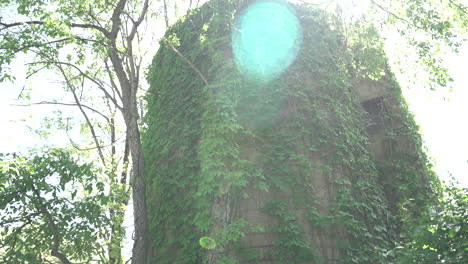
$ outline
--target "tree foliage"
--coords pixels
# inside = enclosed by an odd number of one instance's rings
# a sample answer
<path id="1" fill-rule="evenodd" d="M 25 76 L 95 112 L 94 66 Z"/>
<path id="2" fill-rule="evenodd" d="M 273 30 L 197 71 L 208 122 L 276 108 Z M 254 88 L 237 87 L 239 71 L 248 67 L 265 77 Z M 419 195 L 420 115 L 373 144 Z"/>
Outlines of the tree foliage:
<path id="1" fill-rule="evenodd" d="M 81 163 L 64 150 L 54 149 L 28 157 L 11 154 L 0 155 L 0 263 L 45 263 L 50 260 L 53 264 L 59 260 L 63 263 L 81 262 L 92 263 L 105 263 L 106 259 L 102 245 L 108 233 L 109 220 L 105 213 L 109 197 L 105 195 L 103 182 L 96 177 L 97 172 L 90 163 Z"/>
<path id="2" fill-rule="evenodd" d="M 139 124 L 140 107 L 137 94 L 141 87 L 140 80 L 143 55 L 139 49 L 144 34 L 140 32 L 149 8 L 149 1 L 129 1 L 125 0 L 107 1 L 61 1 L 1 0 L 0 8 L 9 8 L 15 10 L 10 16 L 2 18 L 0 32 L 0 75 L 2 79 L 12 79 L 7 70 L 8 66 L 19 53 L 30 54 L 28 63 L 30 76 L 44 69 L 50 69 L 58 76 L 65 89 L 72 94 L 73 102 L 80 110 L 92 135 L 96 151 L 105 168 L 109 168 L 108 177 L 115 183 L 126 183 L 127 170 L 120 174 L 115 170 L 116 154 L 116 131 L 111 129 L 106 130 L 111 136 L 111 154 L 106 157 L 103 150 L 104 146 L 89 115 L 93 113 L 105 118 L 109 127 L 113 127 L 115 120 L 122 120 L 125 136 L 122 158 L 125 169 L 128 163 L 132 164 L 132 191 L 134 204 L 135 238 L 134 255 L 132 259 L 134 263 L 144 263 L 147 249 L 147 228 L 146 211 L 144 157 L 141 151 Z M 105 100 L 98 108 L 84 104 L 82 99 L 95 97 L 96 92 L 100 93 Z M 110 115 L 103 115 L 100 111 L 103 105 L 109 108 Z M 111 212 L 119 219 L 123 219 L 123 210 Z M 89 87 L 93 88 L 91 92 L 83 95 L 83 91 Z M 120 111 L 121 119 L 115 117 Z M 120 247 L 119 239 L 115 243 Z M 118 225 L 115 230 L 122 230 Z M 121 233 L 115 236 L 122 237 Z"/>
<path id="3" fill-rule="evenodd" d="M 468 189 L 460 187 L 452 183 L 445 186 L 442 195 L 438 204 L 426 208 L 426 212 L 408 233 L 405 243 L 393 250 L 391 253 L 397 256 L 400 263 L 443 263 L 460 264 L 468 262 Z"/>
<path id="4" fill-rule="evenodd" d="M 400 0 L 396 1 L 388 0 L 370 0 L 371 7 L 374 12 L 371 12 L 374 23 L 398 32 L 407 43 L 402 43 L 415 51 L 418 62 L 428 74 L 429 78 L 429 86 L 432 88 L 448 86 L 453 81 L 444 61 L 444 56 L 451 52 L 458 52 L 460 48 L 467 39 L 468 33 L 468 5 L 462 0 Z M 403 68 L 409 66 L 404 63 Z"/>

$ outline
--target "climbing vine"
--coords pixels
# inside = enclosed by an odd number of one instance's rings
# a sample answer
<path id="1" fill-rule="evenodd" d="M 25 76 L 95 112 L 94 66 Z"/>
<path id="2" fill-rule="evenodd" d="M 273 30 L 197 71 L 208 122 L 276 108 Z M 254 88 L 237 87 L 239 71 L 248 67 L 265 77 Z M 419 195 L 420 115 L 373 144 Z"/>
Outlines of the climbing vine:
<path id="1" fill-rule="evenodd" d="M 148 206 L 154 210 L 149 215 L 154 263 L 204 263 L 217 258 L 218 263 L 238 263 L 268 259 L 284 263 L 321 263 L 333 260 L 348 263 L 392 263 L 393 257 L 388 254 L 409 222 L 418 216 L 418 210 L 433 199 L 437 189 L 437 181 L 431 171 L 414 122 L 406 107 L 399 87 L 388 68 L 377 33 L 372 27 L 359 24 L 345 37 L 336 17 L 309 6 L 295 6 L 303 28 L 303 44 L 296 60 L 282 75 L 270 82 L 244 78 L 235 67 L 230 48 L 230 35 L 237 13 L 243 8 L 235 1 L 212 1 L 192 11 L 167 32 L 148 74 L 151 87 L 147 96 L 148 112 L 144 119 L 143 142 L 148 172 Z M 375 83 L 387 91 L 379 103 L 379 143 L 385 151 L 381 158 L 372 153 L 371 144 L 376 137 L 367 128 L 374 122 L 356 94 L 356 84 L 363 80 Z M 255 210 L 271 222 L 250 222 L 241 205 L 261 194 L 268 196 L 268 200 Z M 253 234 L 271 234 L 274 238 L 268 251 L 249 248 L 249 237 Z M 205 237 L 217 245 L 209 248 L 200 246 L 199 240 Z M 367 33 L 365 40 L 353 34 Z"/>

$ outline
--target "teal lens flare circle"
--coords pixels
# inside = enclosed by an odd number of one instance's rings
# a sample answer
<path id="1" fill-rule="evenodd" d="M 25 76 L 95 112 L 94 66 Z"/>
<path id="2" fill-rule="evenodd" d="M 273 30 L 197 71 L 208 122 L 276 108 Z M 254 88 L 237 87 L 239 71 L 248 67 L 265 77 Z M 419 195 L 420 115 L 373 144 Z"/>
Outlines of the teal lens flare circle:
<path id="1" fill-rule="evenodd" d="M 298 19 L 292 7 L 284 1 L 266 0 L 261 0 L 252 4 L 243 11 L 237 18 L 232 33 L 232 47 L 235 62 L 240 72 L 251 78 L 272 79 L 278 77 L 282 72 L 288 68 L 295 59 L 300 49 L 302 38 L 302 30 Z"/>

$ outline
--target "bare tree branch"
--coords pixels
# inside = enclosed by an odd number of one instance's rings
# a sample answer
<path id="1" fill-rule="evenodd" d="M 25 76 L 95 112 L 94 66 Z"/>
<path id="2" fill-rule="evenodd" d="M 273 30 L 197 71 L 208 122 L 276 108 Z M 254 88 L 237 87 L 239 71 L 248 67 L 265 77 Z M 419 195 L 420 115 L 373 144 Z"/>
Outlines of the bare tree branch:
<path id="1" fill-rule="evenodd" d="M 105 64 L 106 70 L 108 74 L 109 80 L 110 80 L 111 86 L 113 89 L 113 91 L 115 91 L 119 97 L 119 98 L 122 102 L 122 96 L 120 90 L 119 90 L 117 85 L 115 81 L 113 76 L 112 75 L 112 71 L 111 71 L 106 59 L 104 62 Z"/>
<path id="2" fill-rule="evenodd" d="M 20 99 L 26 87 L 27 80 L 32 76 L 42 70 L 48 66 L 46 65 L 45 65 L 39 69 L 35 70 L 31 73 L 26 76 L 23 86 L 19 94 L 18 95 L 17 99 Z"/>
<path id="3" fill-rule="evenodd" d="M 97 147 L 98 153 L 101 160 L 104 166 L 105 166 L 106 162 L 98 139 L 93 126 L 88 116 L 84 110 L 78 97 L 76 93 L 75 88 L 71 82 L 61 64 L 57 64 L 59 69 L 63 76 L 67 85 L 70 89 L 72 93 L 76 103 L 84 117 L 92 135 L 94 141 Z"/>
<path id="4" fill-rule="evenodd" d="M 127 180 L 128 171 L 129 159 L 130 150 L 129 147 L 129 142 L 128 137 L 125 142 L 124 154 L 123 159 L 123 165 L 121 177 L 120 182 L 122 184 L 126 184 Z"/>
<path id="5" fill-rule="evenodd" d="M 65 65 L 71 67 L 78 71 L 82 76 L 97 85 L 98 89 L 102 90 L 107 98 L 108 98 L 115 104 L 117 108 L 122 109 L 122 108 L 118 103 L 114 97 L 104 88 L 104 84 L 100 81 L 97 79 L 92 77 L 87 74 L 77 66 L 71 63 L 59 61 L 51 61 L 49 62 L 45 61 L 41 61 L 39 62 L 29 63 L 30 65 L 37 64 L 46 64 Z"/>
<path id="6" fill-rule="evenodd" d="M 71 138 L 67 131 L 66 133 L 68 138 L 73 147 L 77 150 L 81 151 L 85 151 L 94 150 L 98 148 L 99 147 L 91 147 L 85 148 L 79 147 L 79 144 L 78 144 L 71 139 Z M 115 142 L 112 142 L 106 145 L 102 145 L 101 148 L 103 149 L 109 147 L 110 147 L 121 139 L 123 135 L 122 135 L 118 138 L 117 138 Z"/>
<path id="7" fill-rule="evenodd" d="M 87 42 L 98 42 L 98 40 L 86 38 L 76 36 L 73 38 L 65 38 L 48 41 L 44 42 L 40 42 L 32 44 L 19 47 L 11 48 L 12 53 L 19 53 L 17 52 L 25 51 L 31 48 L 38 48 L 46 46 L 51 44 L 60 43 L 68 41 L 75 39 Z M 106 45 L 105 43 L 101 43 L 102 45 Z M 0 47 L 0 49 L 4 49 L 6 48 Z"/>
<path id="8" fill-rule="evenodd" d="M 89 4 L 88 14 L 91 18 L 99 27 L 104 28 L 101 24 L 99 20 L 98 20 L 93 12 L 93 8 L 91 4 Z"/>
<path id="9" fill-rule="evenodd" d="M 132 41 L 137 31 L 138 26 L 141 24 L 147 12 L 149 4 L 149 0 L 145 0 L 144 4 L 143 5 L 142 10 L 138 19 L 133 25 L 129 35 L 128 38 L 131 42 Z"/>
<path id="10" fill-rule="evenodd" d="M 165 41 L 165 43 L 167 43 L 177 55 L 181 57 L 194 71 L 198 74 L 205 84 L 206 85 L 208 85 L 208 81 L 207 80 L 203 75 L 193 64 L 190 60 L 189 60 L 173 46 L 169 41 Z"/>
<path id="11" fill-rule="evenodd" d="M 13 104 L 16 106 L 23 106 L 42 105 L 54 105 L 73 106 L 79 106 L 78 104 L 74 103 L 67 103 L 55 102 L 45 101 L 41 101 L 41 102 L 26 104 Z M 94 108 L 91 107 L 83 104 L 81 104 L 82 107 L 87 109 L 99 115 L 105 119 L 106 119 L 107 122 L 110 122 L 109 118 L 105 115 L 99 111 Z"/>
<path id="12" fill-rule="evenodd" d="M 72 39 L 70 38 L 61 38 L 63 39 L 59 39 L 46 42 L 41 43 L 37 43 L 29 45 L 18 47 L 12 49 L 13 53 L 17 53 L 24 50 L 35 47 L 39 47 L 49 45 L 51 44 L 64 42 Z M 0 49 L 5 49 L 1 47 L 0 47 Z"/>
<path id="13" fill-rule="evenodd" d="M 397 15 L 391 11 L 385 8 L 381 5 L 377 3 L 373 0 L 371 0 L 372 3 L 380 9 L 385 12 L 399 20 L 400 20 L 416 28 L 423 30 L 423 29 L 417 26 L 408 20 Z"/>
<path id="14" fill-rule="evenodd" d="M 73 28 L 96 29 L 95 30 L 102 32 L 104 36 L 109 37 L 110 33 L 105 29 L 102 27 L 96 25 L 88 24 L 72 23 L 68 25 Z M 30 21 L 18 22 L 7 24 L 9 23 L 4 23 L 0 21 L 0 26 L 4 27 L 0 30 L 3 30 L 13 27 L 24 25 L 42 25 L 46 23 L 42 21 Z"/>
<path id="15" fill-rule="evenodd" d="M 167 0 L 163 0 L 164 15 L 166 28 L 170 27 L 169 26 L 168 14 L 167 9 Z"/>
<path id="16" fill-rule="evenodd" d="M 121 23 L 120 15 L 121 15 L 125 7 L 127 0 L 119 0 L 115 8 L 111 18 L 112 26 L 110 34 L 109 33 L 108 38 L 111 42 L 116 40 L 117 34 L 118 33 L 120 29 Z M 115 43 L 111 43 L 114 45 L 115 45 Z"/>

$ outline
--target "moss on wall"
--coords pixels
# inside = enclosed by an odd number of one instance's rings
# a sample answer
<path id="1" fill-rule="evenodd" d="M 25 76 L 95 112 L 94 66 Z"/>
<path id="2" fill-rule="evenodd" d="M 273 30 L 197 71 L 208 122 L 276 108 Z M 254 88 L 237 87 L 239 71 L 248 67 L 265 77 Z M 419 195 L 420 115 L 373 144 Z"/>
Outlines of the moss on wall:
<path id="1" fill-rule="evenodd" d="M 295 6 L 303 28 L 303 45 L 295 62 L 281 76 L 267 83 L 244 79 L 235 67 L 230 46 L 231 31 L 236 15 L 248 2 L 214 0 L 191 12 L 167 31 L 148 74 L 151 87 L 147 95 L 148 111 L 144 119 L 143 143 L 147 167 L 148 210 L 152 242 L 151 263 L 392 263 L 392 258 L 386 254 L 404 232 L 405 222 L 416 218 L 419 207 L 428 202 L 435 193 L 437 182 L 421 149 L 421 141 L 414 122 L 406 107 L 399 87 L 387 66 L 378 36 L 370 26 L 354 25 L 354 35 L 344 35 L 336 18 L 310 6 Z M 205 235 L 214 238 L 217 245 L 215 249 L 203 249 L 198 240 Z M 366 38 L 352 38 L 358 35 Z"/>

